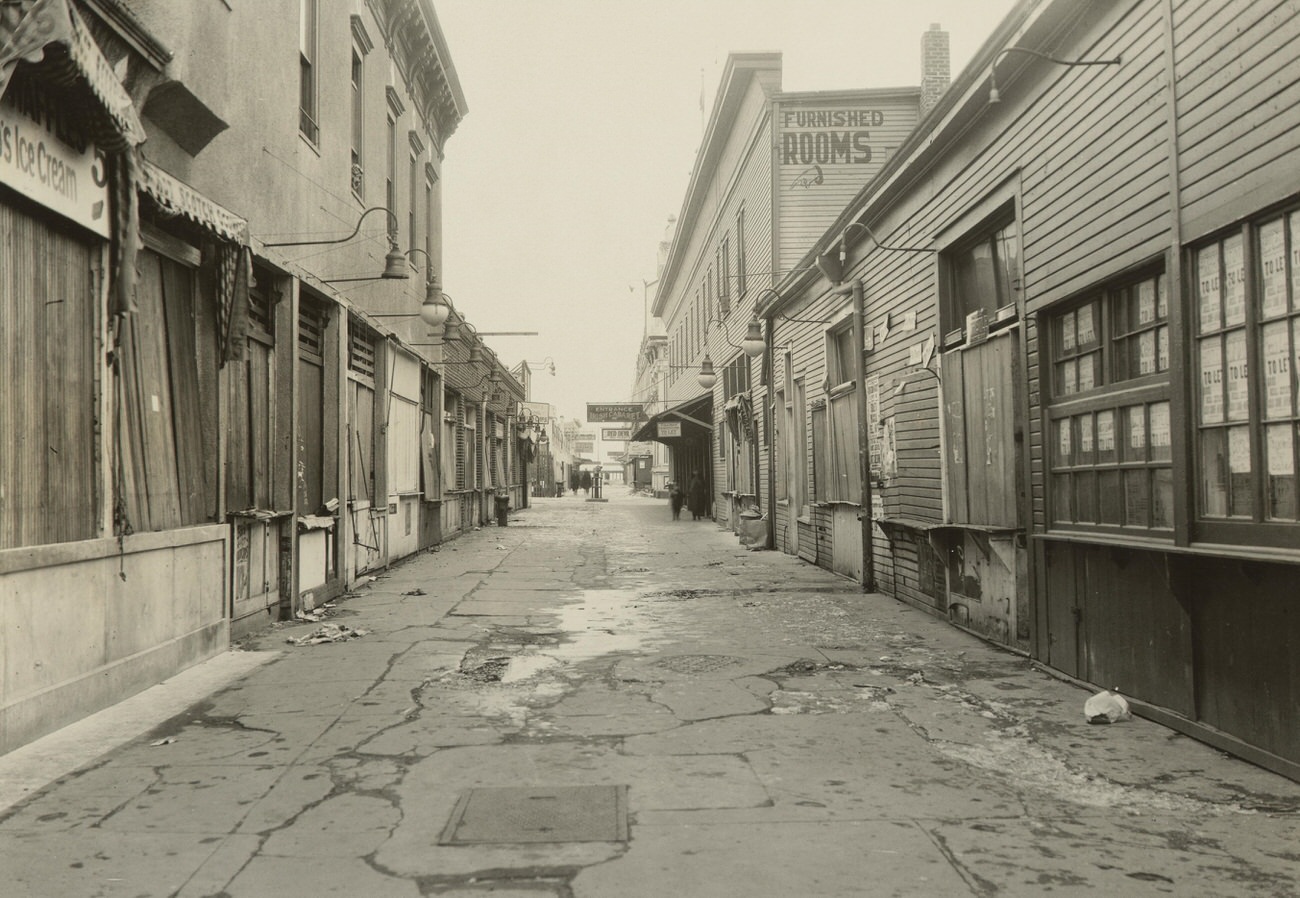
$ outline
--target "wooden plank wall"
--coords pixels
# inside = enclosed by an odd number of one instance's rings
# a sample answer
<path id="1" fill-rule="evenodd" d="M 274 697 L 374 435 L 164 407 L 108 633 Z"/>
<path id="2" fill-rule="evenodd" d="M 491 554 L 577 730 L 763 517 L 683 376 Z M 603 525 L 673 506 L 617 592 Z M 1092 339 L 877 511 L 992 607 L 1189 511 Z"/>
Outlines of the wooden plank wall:
<path id="1" fill-rule="evenodd" d="M 94 419 L 98 405 L 96 375 L 94 274 L 99 248 L 55 229 L 19 208 L 0 202 L 0 372 L 5 384 L 0 400 L 0 430 L 6 445 L 0 453 L 0 548 L 34 545 L 89 538 L 98 533 Z"/>
<path id="2" fill-rule="evenodd" d="M 1207 0 L 1177 0 L 1174 11 L 1180 182 L 1187 230 L 1183 237 L 1189 241 L 1299 189 L 1296 175 L 1300 148 L 1300 130 L 1294 126 L 1300 113 L 1300 81 L 1296 81 L 1294 61 L 1300 57 L 1300 20 L 1294 3 L 1271 0 L 1242 0 L 1229 4 Z"/>

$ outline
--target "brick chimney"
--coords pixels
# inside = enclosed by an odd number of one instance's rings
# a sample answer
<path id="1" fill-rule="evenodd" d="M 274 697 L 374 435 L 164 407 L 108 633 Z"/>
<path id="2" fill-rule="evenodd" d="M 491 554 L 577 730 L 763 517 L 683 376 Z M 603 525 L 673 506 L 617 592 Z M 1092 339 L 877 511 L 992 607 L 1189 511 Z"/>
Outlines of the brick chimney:
<path id="1" fill-rule="evenodd" d="M 937 103 L 950 84 L 949 34 L 941 28 L 940 24 L 934 23 L 922 36 L 921 43 L 922 59 L 921 70 L 922 74 L 921 81 L 920 115 L 923 119 Z"/>

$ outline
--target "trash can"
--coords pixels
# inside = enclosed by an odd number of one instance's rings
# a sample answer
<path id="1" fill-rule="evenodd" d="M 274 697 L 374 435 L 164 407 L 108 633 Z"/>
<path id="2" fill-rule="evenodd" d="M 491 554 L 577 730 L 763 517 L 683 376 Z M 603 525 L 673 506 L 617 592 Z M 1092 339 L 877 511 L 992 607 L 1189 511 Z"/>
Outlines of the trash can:
<path id="1" fill-rule="evenodd" d="M 503 490 L 498 490 L 495 495 L 494 500 L 495 513 L 497 526 L 502 527 L 507 526 L 507 517 L 509 506 L 509 493 Z"/>

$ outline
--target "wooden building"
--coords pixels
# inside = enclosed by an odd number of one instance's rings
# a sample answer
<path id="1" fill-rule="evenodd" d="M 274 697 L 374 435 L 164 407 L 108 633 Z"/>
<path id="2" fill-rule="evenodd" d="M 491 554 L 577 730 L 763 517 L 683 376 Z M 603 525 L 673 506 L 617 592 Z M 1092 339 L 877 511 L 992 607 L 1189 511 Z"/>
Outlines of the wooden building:
<path id="1" fill-rule="evenodd" d="M 1300 571 L 1300 507 L 1295 492 L 1300 391 L 1296 379 L 1300 283 L 1300 11 L 1295 5 L 1250 0 L 1224 5 L 1197 0 L 1027 1 L 1018 4 L 927 118 L 795 267 L 763 302 L 772 358 L 777 545 L 825 564 L 865 545 L 863 581 L 1088 683 L 1120 689 L 1152 717 L 1295 778 L 1300 772 L 1300 675 L 1293 660 L 1300 619 L 1291 607 Z M 780 509 L 781 492 L 793 503 L 810 496 L 810 528 Z M 839 509 L 844 504 L 864 512 L 859 532 Z"/>
<path id="2" fill-rule="evenodd" d="M 458 313 L 432 330 L 416 314 L 436 289 L 441 260 L 440 178 L 443 149 L 465 112 L 464 98 L 430 0 L 282 0 L 272 9 L 246 4 L 109 3 L 92 0 L 23 0 L 0 7 L 0 84 L 0 329 L 0 644 L 0 752 L 22 744 L 228 648 L 231 638 L 345 591 L 361 575 L 490 520 L 497 490 L 526 505 L 523 468 L 532 442 L 516 425 L 522 388 Z"/>
<path id="3" fill-rule="evenodd" d="M 632 436 L 637 440 L 655 440 L 670 447 L 668 479 L 685 485 L 697 472 L 710 486 L 710 516 L 739 533 L 767 515 L 768 420 L 763 361 L 742 351 L 756 309 L 783 271 L 790 269 L 913 130 L 923 112 L 921 87 L 843 91 L 783 92 L 780 54 L 732 54 L 728 59 L 673 236 L 662 265 L 651 312 L 664 323 L 667 357 L 654 365 L 667 386 L 654 395 L 665 404 Z M 947 35 L 936 28 L 927 33 L 923 65 L 929 83 L 947 80 Z"/>

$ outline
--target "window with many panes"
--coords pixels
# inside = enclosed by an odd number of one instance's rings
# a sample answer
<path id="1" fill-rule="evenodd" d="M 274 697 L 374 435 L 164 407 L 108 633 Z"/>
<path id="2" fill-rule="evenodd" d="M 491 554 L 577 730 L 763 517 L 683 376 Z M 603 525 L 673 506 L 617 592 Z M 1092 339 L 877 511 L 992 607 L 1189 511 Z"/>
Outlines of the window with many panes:
<path id="1" fill-rule="evenodd" d="M 1050 349 L 1049 392 L 1049 440 L 1051 515 L 1053 526 L 1113 527 L 1172 532 L 1174 524 L 1169 375 L 1170 358 L 1168 281 L 1162 272 L 1148 272 L 1107 287 L 1045 320 Z"/>
<path id="2" fill-rule="evenodd" d="M 1203 532 L 1226 534 L 1233 524 L 1274 524 L 1275 539 L 1265 538 L 1255 526 L 1249 539 L 1290 544 L 1300 515 L 1296 489 L 1298 408 L 1295 372 L 1300 350 L 1300 209 L 1293 208 L 1250 223 L 1192 252 L 1192 320 L 1195 332 L 1193 372 L 1198 386 L 1191 402 L 1195 431 L 1196 506 Z"/>

